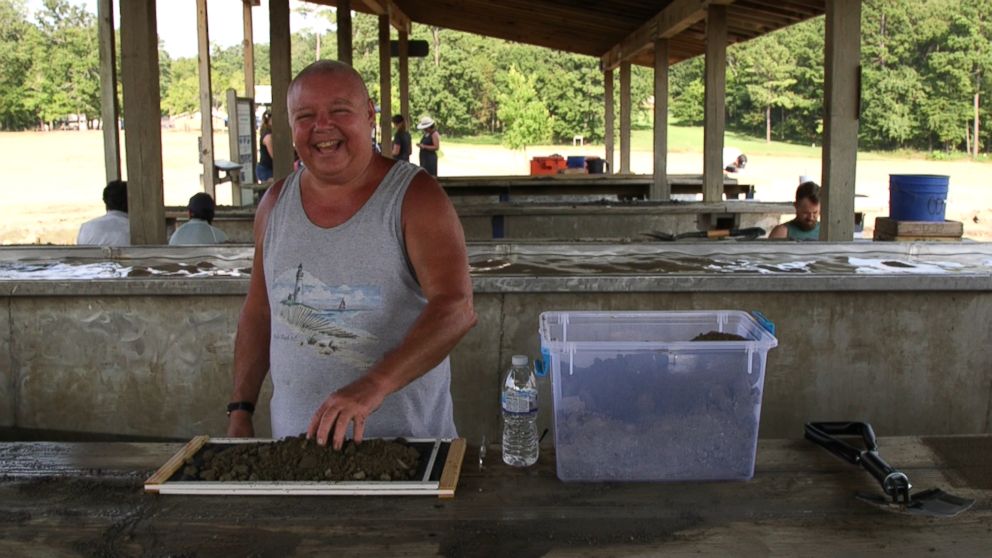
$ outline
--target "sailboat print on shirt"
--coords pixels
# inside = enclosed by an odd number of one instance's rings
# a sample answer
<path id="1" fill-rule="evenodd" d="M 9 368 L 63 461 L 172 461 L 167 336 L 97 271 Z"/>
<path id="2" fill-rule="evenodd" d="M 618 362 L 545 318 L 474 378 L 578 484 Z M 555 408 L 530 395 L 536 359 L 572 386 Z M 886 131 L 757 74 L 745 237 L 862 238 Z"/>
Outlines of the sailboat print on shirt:
<path id="1" fill-rule="evenodd" d="M 279 317 L 284 323 L 306 336 L 305 343 L 314 346 L 323 353 L 328 354 L 346 349 L 350 345 L 349 340 L 370 340 L 376 338 L 372 334 L 356 326 L 356 318 L 363 313 L 382 307 L 381 297 L 377 287 L 344 285 L 330 287 L 305 271 L 302 263 L 297 267 L 294 278 L 290 279 L 292 271 L 288 271 L 277 278 L 273 290 L 274 294 L 285 290 L 286 296 L 280 300 Z"/>

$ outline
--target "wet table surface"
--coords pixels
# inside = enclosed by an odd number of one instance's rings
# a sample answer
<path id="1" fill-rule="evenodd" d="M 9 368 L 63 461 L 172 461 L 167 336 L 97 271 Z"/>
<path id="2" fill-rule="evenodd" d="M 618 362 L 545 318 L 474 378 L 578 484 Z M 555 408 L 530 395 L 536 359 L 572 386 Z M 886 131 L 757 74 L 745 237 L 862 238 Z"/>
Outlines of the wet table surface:
<path id="1" fill-rule="evenodd" d="M 468 448 L 455 498 L 384 496 L 348 497 L 179 496 L 145 494 L 142 481 L 182 446 L 164 443 L 0 443 L 0 556 L 258 556 L 347 555 L 392 556 L 627 556 L 631 555 L 806 556 L 926 555 L 988 556 L 992 547 L 992 436 L 880 438 L 881 456 L 907 474 L 917 489 L 936 488 L 977 500 L 973 508 L 952 519 L 923 518 L 878 509 L 853 498 L 856 491 L 880 492 L 870 475 L 804 440 L 761 440 L 754 479 L 746 482 L 684 483 L 562 483 L 555 475 L 553 453 L 545 450 L 537 466 L 516 470 L 501 464 L 498 447 L 490 446 L 480 471 L 478 446 Z"/>

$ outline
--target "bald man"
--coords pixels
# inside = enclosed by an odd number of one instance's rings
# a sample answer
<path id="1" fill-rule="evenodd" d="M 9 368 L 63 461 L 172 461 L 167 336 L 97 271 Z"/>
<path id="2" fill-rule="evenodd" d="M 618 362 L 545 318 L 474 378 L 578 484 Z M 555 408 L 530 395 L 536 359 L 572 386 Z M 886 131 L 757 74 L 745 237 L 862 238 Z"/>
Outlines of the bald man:
<path id="1" fill-rule="evenodd" d="M 294 146 L 304 165 L 266 192 L 255 218 L 255 253 L 249 291 L 241 313 L 235 345 L 234 387 L 229 406 L 229 436 L 254 436 L 251 415 L 266 373 L 271 373 L 274 391 L 271 401 L 272 432 L 276 438 L 303 433 L 339 450 L 346 437 L 455 437 L 448 354 L 476 321 L 463 229 L 451 204 L 437 181 L 417 166 L 379 156 L 368 140 L 376 123 L 374 106 L 361 76 L 345 63 L 324 60 L 309 65 L 290 83 L 287 102 Z"/>

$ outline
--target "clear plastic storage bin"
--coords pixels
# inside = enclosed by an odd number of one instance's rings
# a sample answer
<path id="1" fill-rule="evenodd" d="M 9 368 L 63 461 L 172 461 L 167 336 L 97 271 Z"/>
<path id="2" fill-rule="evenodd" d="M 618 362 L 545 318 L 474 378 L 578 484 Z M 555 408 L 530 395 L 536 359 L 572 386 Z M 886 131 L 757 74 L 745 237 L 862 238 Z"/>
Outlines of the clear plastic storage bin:
<path id="1" fill-rule="evenodd" d="M 543 312 L 540 317 L 542 358 L 552 375 L 557 473 L 562 481 L 665 481 L 744 480 L 753 476 L 767 350 L 778 345 L 775 336 L 752 316 L 742 311 L 646 312 Z M 735 334 L 746 340 L 692 341 L 696 336 L 712 332 Z"/>

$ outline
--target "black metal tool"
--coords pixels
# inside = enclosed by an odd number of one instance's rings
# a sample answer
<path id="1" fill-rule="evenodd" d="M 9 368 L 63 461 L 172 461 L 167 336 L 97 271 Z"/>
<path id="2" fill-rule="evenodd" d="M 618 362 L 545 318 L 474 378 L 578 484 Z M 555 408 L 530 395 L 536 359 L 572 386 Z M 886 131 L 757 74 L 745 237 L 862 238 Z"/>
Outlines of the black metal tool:
<path id="1" fill-rule="evenodd" d="M 670 241 L 691 238 L 710 238 L 743 237 L 749 239 L 755 239 L 764 235 L 766 231 L 759 227 L 749 227 L 747 228 L 741 228 L 721 229 L 705 231 L 693 231 L 676 234 L 665 233 L 658 231 L 654 231 L 644 234 L 649 237 L 659 240 Z"/>
<path id="2" fill-rule="evenodd" d="M 880 456 L 874 431 L 867 422 L 814 422 L 805 424 L 805 437 L 852 464 L 862 466 L 879 482 L 885 495 L 857 493 L 858 499 L 888 510 L 938 517 L 952 517 L 966 510 L 973 505 L 974 500 L 953 495 L 938 489 L 933 489 L 912 493 L 912 485 L 906 474 L 888 465 Z M 836 437 L 860 437 L 865 449 L 860 449 L 841 440 Z"/>
<path id="3" fill-rule="evenodd" d="M 643 233 L 643 235 L 651 238 L 656 240 L 671 241 L 675 240 L 675 235 L 659 231 L 652 231 L 650 232 Z"/>

